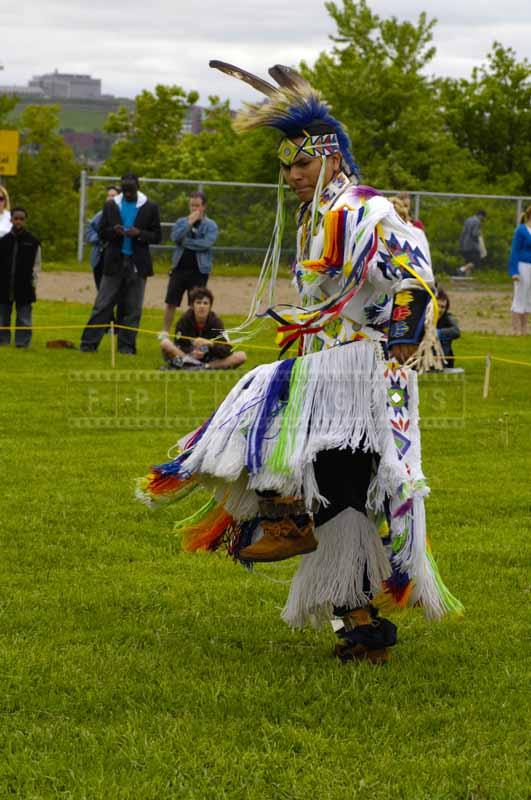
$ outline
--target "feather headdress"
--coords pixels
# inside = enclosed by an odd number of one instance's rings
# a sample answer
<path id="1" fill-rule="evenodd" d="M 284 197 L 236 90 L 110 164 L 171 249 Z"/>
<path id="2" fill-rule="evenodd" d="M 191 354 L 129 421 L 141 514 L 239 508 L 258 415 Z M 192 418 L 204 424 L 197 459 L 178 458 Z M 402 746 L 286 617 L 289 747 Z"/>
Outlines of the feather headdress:
<path id="1" fill-rule="evenodd" d="M 236 66 L 212 59 L 209 65 L 250 85 L 268 98 L 264 103 L 246 103 L 244 109 L 237 114 L 234 123 L 235 130 L 245 131 L 264 126 L 279 129 L 288 139 L 304 135 L 332 133 L 336 135 L 343 162 L 343 168 L 347 175 L 359 177 L 359 170 L 350 151 L 350 141 L 341 123 L 332 116 L 328 106 L 318 91 L 313 88 L 308 81 L 291 68 L 281 65 L 275 65 L 269 69 L 269 75 L 277 82 L 276 86 Z"/>

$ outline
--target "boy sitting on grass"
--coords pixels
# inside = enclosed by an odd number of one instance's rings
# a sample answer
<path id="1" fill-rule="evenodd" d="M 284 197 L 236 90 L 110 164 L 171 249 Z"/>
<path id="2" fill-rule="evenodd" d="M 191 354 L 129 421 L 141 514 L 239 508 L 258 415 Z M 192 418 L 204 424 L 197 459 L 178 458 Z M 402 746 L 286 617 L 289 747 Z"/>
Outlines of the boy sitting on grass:
<path id="1" fill-rule="evenodd" d="M 241 351 L 233 352 L 225 334 L 222 320 L 212 310 L 214 298 L 212 293 L 208 288 L 198 287 L 190 292 L 190 307 L 177 322 L 173 343 L 168 333 L 164 331 L 159 335 L 162 353 L 167 363 L 166 369 L 230 369 L 238 367 L 246 361 L 246 354 Z"/>

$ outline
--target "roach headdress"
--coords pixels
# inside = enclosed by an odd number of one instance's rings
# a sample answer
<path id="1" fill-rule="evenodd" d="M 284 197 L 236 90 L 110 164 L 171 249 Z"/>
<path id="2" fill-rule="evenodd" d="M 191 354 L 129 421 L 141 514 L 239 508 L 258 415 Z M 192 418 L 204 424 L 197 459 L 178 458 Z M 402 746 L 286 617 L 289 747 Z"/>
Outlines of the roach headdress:
<path id="1" fill-rule="evenodd" d="M 343 171 L 350 177 L 359 178 L 359 171 L 350 151 L 350 141 L 341 123 L 330 114 L 329 108 L 320 95 L 303 77 L 289 67 L 276 65 L 269 69 L 269 75 L 277 82 L 276 86 L 236 66 L 212 59 L 209 65 L 248 84 L 266 96 L 267 100 L 260 103 L 246 103 L 243 110 L 237 114 L 234 123 L 235 130 L 244 131 L 264 126 L 278 129 L 285 137 L 279 148 L 279 159 L 289 166 L 300 152 L 311 157 L 321 157 L 341 152 Z M 293 139 L 302 139 L 302 142 L 294 143 Z"/>

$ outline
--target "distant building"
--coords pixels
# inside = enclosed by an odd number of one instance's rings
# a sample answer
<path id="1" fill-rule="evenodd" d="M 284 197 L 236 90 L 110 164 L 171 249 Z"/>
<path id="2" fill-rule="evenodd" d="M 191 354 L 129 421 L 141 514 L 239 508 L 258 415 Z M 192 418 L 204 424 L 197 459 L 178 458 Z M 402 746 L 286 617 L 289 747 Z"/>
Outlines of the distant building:
<path id="1" fill-rule="evenodd" d="M 45 92 L 40 88 L 27 86 L 8 85 L 4 86 L 0 86 L 0 95 L 15 95 L 18 97 L 22 98 L 26 97 L 37 98 L 45 97 Z"/>
<path id="2" fill-rule="evenodd" d="M 191 106 L 186 111 L 186 112 L 182 128 L 182 133 L 186 134 L 189 133 L 197 134 L 201 132 L 203 116 L 203 108 L 199 106 Z"/>
<path id="3" fill-rule="evenodd" d="M 56 69 L 55 72 L 33 77 L 28 83 L 28 87 L 34 90 L 39 89 L 48 97 L 52 99 L 87 99 L 96 100 L 101 98 L 101 80 L 93 78 L 88 75 L 59 73 Z"/>

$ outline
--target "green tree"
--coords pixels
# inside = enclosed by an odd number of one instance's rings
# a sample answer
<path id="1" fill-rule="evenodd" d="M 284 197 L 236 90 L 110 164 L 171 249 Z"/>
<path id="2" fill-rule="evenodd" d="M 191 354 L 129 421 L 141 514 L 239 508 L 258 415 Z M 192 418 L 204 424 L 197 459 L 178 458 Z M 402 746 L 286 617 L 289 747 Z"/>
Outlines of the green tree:
<path id="1" fill-rule="evenodd" d="M 518 61 L 513 48 L 505 48 L 499 43 L 495 42 L 484 66 L 474 69 L 470 80 L 465 79 L 457 80 L 446 79 L 440 82 L 440 96 L 446 119 L 457 143 L 468 150 L 478 162 L 484 166 L 491 190 L 503 193 L 531 193 L 531 153 L 529 145 L 531 141 L 531 65 L 526 59 Z"/>
<path id="2" fill-rule="evenodd" d="M 322 52 L 312 69 L 303 63 L 302 69 L 313 84 L 322 91 L 337 116 L 345 123 L 352 140 L 353 152 L 361 167 L 364 180 L 386 188 L 422 188 L 427 190 L 454 191 L 478 189 L 483 179 L 483 172 L 466 150 L 459 147 L 446 125 L 437 102 L 437 94 L 433 82 L 423 73 L 436 53 L 432 43 L 435 20 L 429 20 L 424 12 L 420 14 L 416 23 L 398 20 L 395 16 L 384 20 L 372 11 L 365 0 L 343 0 L 341 7 L 332 1 L 325 4 L 337 27 L 337 35 L 332 37 L 334 44 L 331 52 Z"/>
<path id="3" fill-rule="evenodd" d="M 12 113 L 15 109 L 18 103 L 18 98 L 13 95 L 0 95 L 0 128 L 12 129 L 13 126 L 12 121 Z"/>
<path id="4" fill-rule="evenodd" d="M 42 240 L 44 257 L 51 259 L 62 259 L 74 253 L 75 249 L 78 209 L 78 196 L 75 185 L 80 172 L 73 153 L 58 132 L 60 107 L 56 105 L 28 105 L 16 122 L 21 135 L 21 148 L 19 156 L 18 175 L 6 180 L 12 202 L 27 207 L 31 231 Z"/>
<path id="5" fill-rule="evenodd" d="M 171 86 L 157 85 L 153 93 L 145 89 L 136 97 L 134 109 L 130 110 L 122 106 L 116 113 L 110 114 L 104 127 L 106 131 L 118 137 L 106 162 L 105 168 L 118 175 L 131 171 L 141 175 L 160 175 L 158 164 L 161 151 L 175 149 L 182 138 L 182 129 L 187 109 L 197 101 L 199 95 L 195 92 L 186 93 L 180 86 Z"/>

